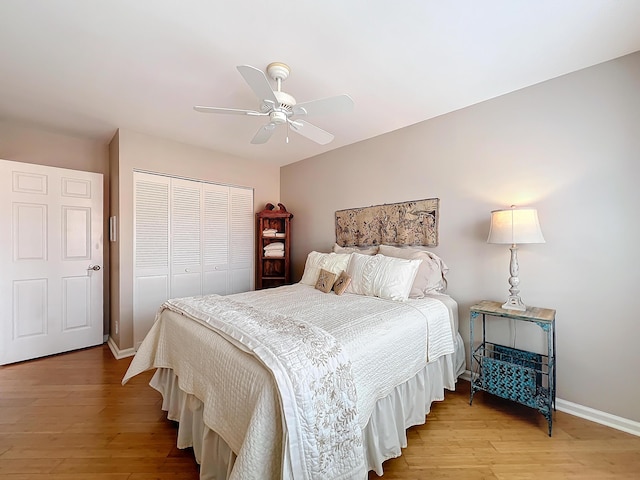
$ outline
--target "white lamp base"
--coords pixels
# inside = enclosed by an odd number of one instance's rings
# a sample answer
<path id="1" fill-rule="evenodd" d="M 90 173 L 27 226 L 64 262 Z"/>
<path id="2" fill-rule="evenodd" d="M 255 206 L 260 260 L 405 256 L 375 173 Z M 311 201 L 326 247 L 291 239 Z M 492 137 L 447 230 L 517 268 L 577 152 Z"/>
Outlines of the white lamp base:
<path id="1" fill-rule="evenodd" d="M 507 301 L 502 306 L 503 309 L 522 311 L 527 310 L 519 295 L 519 288 L 518 290 L 519 280 L 518 276 L 519 272 L 519 266 L 517 256 L 517 247 L 514 243 L 510 248 L 511 255 L 510 256 L 510 274 L 509 283 L 511 287 L 509 290 L 510 294 Z"/>
<path id="2" fill-rule="evenodd" d="M 525 311 L 526 307 L 519 296 L 510 295 L 507 301 L 501 306 L 503 309 L 512 310 Z"/>

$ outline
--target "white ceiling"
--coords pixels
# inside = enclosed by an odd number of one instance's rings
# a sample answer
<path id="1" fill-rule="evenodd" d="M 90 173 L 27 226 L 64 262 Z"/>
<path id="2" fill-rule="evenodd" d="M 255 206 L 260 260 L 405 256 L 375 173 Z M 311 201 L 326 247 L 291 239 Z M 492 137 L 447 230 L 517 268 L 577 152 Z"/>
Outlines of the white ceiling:
<path id="1" fill-rule="evenodd" d="M 163 137 L 281 166 L 394 130 L 558 76 L 640 50 L 640 1 L 636 0 L 348 0 L 181 0 L 0 0 L 0 118 L 24 120 L 107 141 L 119 127 Z M 245 63 L 262 69 L 275 60 L 289 64 L 292 73 L 282 86 L 300 102 L 346 93 L 356 101 L 353 113 L 310 118 L 312 123 L 335 134 L 334 142 L 322 147 L 294 133 L 286 145 L 284 127 L 262 146 L 249 143 L 265 118 L 204 114 L 193 111 L 193 105 L 256 109 L 259 102 L 235 67 Z"/>

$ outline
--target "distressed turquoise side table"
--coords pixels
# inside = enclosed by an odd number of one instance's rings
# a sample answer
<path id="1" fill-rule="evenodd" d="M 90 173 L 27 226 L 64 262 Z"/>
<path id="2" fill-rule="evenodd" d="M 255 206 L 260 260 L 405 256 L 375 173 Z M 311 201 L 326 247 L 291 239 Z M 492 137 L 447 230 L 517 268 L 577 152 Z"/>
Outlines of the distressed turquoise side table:
<path id="1" fill-rule="evenodd" d="M 538 410 L 548 420 L 548 434 L 552 435 L 553 410 L 555 410 L 556 382 L 556 363 L 555 310 L 542 308 L 529 307 L 524 311 L 502 309 L 500 302 L 486 300 L 470 307 L 470 341 L 471 375 L 470 404 L 471 406 L 475 392 L 484 391 Z M 546 334 L 547 354 L 536 353 L 487 341 L 486 334 L 487 317 L 500 317 L 537 324 Z M 478 345 L 474 345 L 474 325 L 479 316 L 482 321 L 482 337 Z"/>

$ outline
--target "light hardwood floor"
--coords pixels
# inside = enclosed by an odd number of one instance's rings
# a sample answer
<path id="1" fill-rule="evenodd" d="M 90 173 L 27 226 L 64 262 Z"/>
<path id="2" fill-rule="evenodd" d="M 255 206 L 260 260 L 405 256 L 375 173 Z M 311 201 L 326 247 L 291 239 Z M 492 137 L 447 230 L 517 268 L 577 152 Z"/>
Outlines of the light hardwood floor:
<path id="1" fill-rule="evenodd" d="M 119 383 L 131 359 L 115 360 L 105 345 L 98 347 L 0 368 L 0 478 L 10 480 L 150 480 L 185 480 L 199 478 L 192 451 L 176 449 L 176 426 L 161 412 L 161 396 L 147 384 L 152 372 L 137 376 L 124 387 Z M 426 424 L 409 430 L 409 445 L 401 457 L 386 462 L 384 479 L 500 479 L 509 480 L 532 479 L 640 479 L 640 438 L 605 427 L 559 412 L 555 413 L 553 438 L 547 436 L 546 420 L 538 412 L 481 393 L 475 397 L 473 407 L 468 404 L 468 382 L 460 381 L 456 392 L 448 392 L 446 401 L 435 404 Z M 369 479 L 379 478 L 371 472 Z"/>

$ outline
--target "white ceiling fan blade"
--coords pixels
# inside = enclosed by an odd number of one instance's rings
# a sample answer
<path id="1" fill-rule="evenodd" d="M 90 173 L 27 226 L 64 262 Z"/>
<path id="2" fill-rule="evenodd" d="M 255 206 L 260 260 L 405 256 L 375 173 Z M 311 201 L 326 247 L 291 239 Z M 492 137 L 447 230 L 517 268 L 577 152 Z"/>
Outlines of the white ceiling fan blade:
<path id="1" fill-rule="evenodd" d="M 194 110 L 204 113 L 210 113 L 233 114 L 243 115 L 258 116 L 263 116 L 269 114 L 251 110 L 216 107 L 198 106 L 193 106 Z"/>
<path id="2" fill-rule="evenodd" d="M 263 144 L 267 142 L 275 131 L 276 125 L 272 123 L 270 123 L 261 127 L 255 135 L 251 141 L 252 144 Z"/>
<path id="3" fill-rule="evenodd" d="M 303 120 L 298 119 L 289 123 L 292 130 L 297 133 L 321 145 L 325 145 L 329 143 L 334 139 L 334 135 L 318 127 Z"/>
<path id="4" fill-rule="evenodd" d="M 354 102 L 349 95 L 344 94 L 336 96 L 300 103 L 293 107 L 293 114 L 303 116 L 333 114 L 344 113 L 350 111 L 354 108 Z"/>
<path id="5" fill-rule="evenodd" d="M 275 104 L 279 104 L 266 76 L 263 71 L 248 65 L 237 66 L 237 68 L 240 73 L 259 99 L 260 101 L 269 100 Z"/>

